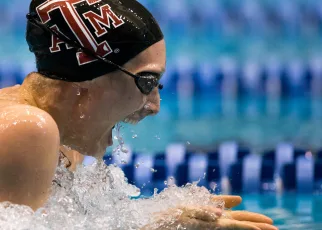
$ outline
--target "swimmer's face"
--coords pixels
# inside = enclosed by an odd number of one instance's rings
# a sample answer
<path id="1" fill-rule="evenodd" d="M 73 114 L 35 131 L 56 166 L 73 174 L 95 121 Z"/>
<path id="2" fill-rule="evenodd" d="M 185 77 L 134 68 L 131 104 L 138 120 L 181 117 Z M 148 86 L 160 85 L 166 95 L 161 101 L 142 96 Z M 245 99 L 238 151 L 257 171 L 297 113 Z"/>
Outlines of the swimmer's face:
<path id="1" fill-rule="evenodd" d="M 77 132 L 83 135 L 77 145 L 81 145 L 79 151 L 85 154 L 99 157 L 103 156 L 108 146 L 112 145 L 112 130 L 114 125 L 119 122 L 124 121 L 130 123 L 135 124 L 147 116 L 157 114 L 160 109 L 160 97 L 158 88 L 156 88 L 148 95 L 143 95 L 136 85 L 134 79 L 121 71 L 115 71 L 97 79 L 94 90 L 90 95 L 92 95 L 91 102 L 87 104 L 85 113 L 88 120 L 81 125 L 81 130 Z M 166 57 L 165 44 L 163 39 L 142 52 L 123 66 L 127 70 L 134 74 L 144 73 L 148 72 L 160 78 L 165 70 Z M 87 119 L 84 117 L 83 121 Z"/>

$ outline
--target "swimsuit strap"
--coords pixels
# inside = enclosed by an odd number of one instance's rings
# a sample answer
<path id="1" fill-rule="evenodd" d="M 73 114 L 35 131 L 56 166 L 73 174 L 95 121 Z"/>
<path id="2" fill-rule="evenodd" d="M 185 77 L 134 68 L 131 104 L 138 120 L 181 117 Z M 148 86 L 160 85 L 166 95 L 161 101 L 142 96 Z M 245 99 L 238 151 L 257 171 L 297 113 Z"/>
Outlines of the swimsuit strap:
<path id="1" fill-rule="evenodd" d="M 59 158 L 59 164 L 60 164 L 64 165 L 67 169 L 73 164 L 71 162 L 64 153 L 60 150 L 59 151 L 59 155 L 60 153 Z"/>
<path id="2" fill-rule="evenodd" d="M 59 152 L 59 157 L 58 166 L 63 166 L 67 169 L 72 165 L 71 161 L 68 158 L 60 149 Z M 63 186 L 60 181 L 60 176 L 56 177 L 57 172 L 59 173 L 57 174 L 61 174 L 60 170 L 61 169 L 57 168 L 58 170 L 55 175 L 55 179 L 52 181 L 52 185 L 57 185 L 55 186 L 63 187 Z M 68 169 L 67 171 L 69 171 Z"/>

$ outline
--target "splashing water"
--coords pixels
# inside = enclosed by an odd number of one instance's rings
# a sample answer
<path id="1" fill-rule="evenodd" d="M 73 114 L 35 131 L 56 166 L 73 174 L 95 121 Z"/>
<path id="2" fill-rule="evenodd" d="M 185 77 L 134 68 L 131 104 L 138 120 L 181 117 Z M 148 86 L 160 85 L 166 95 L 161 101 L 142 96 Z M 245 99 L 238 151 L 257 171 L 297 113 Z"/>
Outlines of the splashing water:
<path id="1" fill-rule="evenodd" d="M 125 144 L 123 138 L 121 134 L 122 125 L 119 123 L 117 123 L 115 127 L 116 132 L 116 136 L 113 138 L 118 141 L 118 145 L 114 151 L 114 152 L 118 153 L 117 155 L 121 154 L 119 153 L 123 153 L 127 154 L 128 153 L 128 149 L 125 146 Z"/>
<path id="2" fill-rule="evenodd" d="M 154 214 L 179 206 L 202 205 L 208 205 L 217 207 L 222 205 L 211 201 L 212 195 L 206 188 L 198 187 L 196 183 L 192 184 L 188 184 L 184 187 L 177 187 L 172 185 L 174 178 L 169 178 L 169 183 L 165 181 L 167 188 L 159 194 L 157 194 L 157 188 L 151 198 L 138 198 L 140 194 L 140 189 L 128 183 L 123 171 L 115 165 L 108 166 L 102 161 L 98 161 L 91 165 L 78 167 L 75 173 L 69 172 L 65 167 L 58 167 L 53 181 L 52 194 L 45 206 L 35 212 L 28 207 L 24 206 L 16 205 L 6 202 L 0 204 L 0 229 L 7 229 L 24 230 L 28 229 L 41 230 L 57 229 L 94 230 L 139 229 L 144 226 L 154 222 Z M 113 138 L 118 141 L 118 145 L 113 153 L 119 157 L 123 154 L 128 154 L 127 150 L 120 132 L 122 125 L 116 124 L 116 136 Z M 125 164 L 128 162 L 121 158 L 121 164 Z M 143 162 L 135 164 L 137 169 Z M 152 173 L 157 173 L 157 170 L 151 168 Z M 169 217 L 175 219 L 175 214 Z M 159 226 L 154 226 L 157 230 Z"/>
<path id="3" fill-rule="evenodd" d="M 74 174 L 61 167 L 57 169 L 53 185 L 52 194 L 45 207 L 33 212 L 29 207 L 16 205 L 5 202 L 0 204 L 0 223 L 1 229 L 13 229 L 17 230 L 28 229 L 42 230 L 53 229 L 114 229 L 139 229 L 145 225 L 153 222 L 153 214 L 181 205 L 208 205 L 215 206 L 219 205 L 211 201 L 211 195 L 207 189 L 199 187 L 195 184 L 189 184 L 184 187 L 180 187 L 172 186 L 166 189 L 159 194 L 155 193 L 151 198 L 131 199 L 131 197 L 136 197 L 141 193 L 139 189 L 128 183 L 121 169 L 112 165 L 107 166 L 102 162 L 97 162 L 88 166 L 79 166 Z"/>

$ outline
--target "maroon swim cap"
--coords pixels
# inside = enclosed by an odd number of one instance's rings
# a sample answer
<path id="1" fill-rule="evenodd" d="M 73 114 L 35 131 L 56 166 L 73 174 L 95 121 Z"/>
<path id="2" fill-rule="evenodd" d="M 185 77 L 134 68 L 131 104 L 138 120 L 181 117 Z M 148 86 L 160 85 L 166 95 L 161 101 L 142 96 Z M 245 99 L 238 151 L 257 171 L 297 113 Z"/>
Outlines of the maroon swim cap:
<path id="1" fill-rule="evenodd" d="M 163 39 L 163 35 L 157 22 L 148 10 L 135 0 L 32 0 L 30 7 L 29 13 L 35 17 L 43 24 L 53 30 L 57 30 L 71 40 L 76 41 L 82 46 L 111 61 L 121 66 L 147 48 Z M 114 66 L 104 63 L 65 43 L 53 34 L 34 24 L 28 21 L 27 28 L 26 38 L 31 52 L 35 54 L 38 72 L 39 72 L 50 78 L 74 82 L 78 82 L 91 80 L 117 69 Z"/>

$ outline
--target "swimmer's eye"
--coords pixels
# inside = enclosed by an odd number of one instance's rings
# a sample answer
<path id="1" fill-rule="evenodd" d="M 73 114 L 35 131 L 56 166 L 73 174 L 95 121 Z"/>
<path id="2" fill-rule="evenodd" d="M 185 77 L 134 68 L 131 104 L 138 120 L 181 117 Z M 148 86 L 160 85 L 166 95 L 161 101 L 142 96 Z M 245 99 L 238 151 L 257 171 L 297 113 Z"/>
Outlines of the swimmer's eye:
<path id="1" fill-rule="evenodd" d="M 147 94 L 151 93 L 154 88 L 157 87 L 160 89 L 164 88 L 163 87 L 159 82 L 160 78 L 161 78 L 161 74 L 150 72 L 142 72 L 137 74 L 138 78 L 135 79 L 137 86 L 141 91 L 142 93 Z"/>

